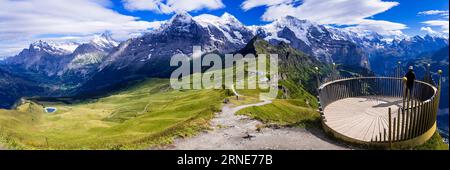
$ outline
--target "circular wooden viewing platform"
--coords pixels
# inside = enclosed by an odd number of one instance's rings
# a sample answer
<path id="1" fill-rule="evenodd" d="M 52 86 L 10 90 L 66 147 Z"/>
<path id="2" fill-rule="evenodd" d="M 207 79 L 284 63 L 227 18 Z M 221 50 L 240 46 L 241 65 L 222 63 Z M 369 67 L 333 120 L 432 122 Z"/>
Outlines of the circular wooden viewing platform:
<path id="1" fill-rule="evenodd" d="M 416 80 L 411 92 L 407 91 L 402 78 L 386 77 L 359 77 L 332 81 L 324 84 L 319 87 L 319 98 L 321 107 L 322 123 L 325 131 L 337 138 L 352 143 L 372 146 L 391 147 L 411 147 L 425 143 L 434 133 L 436 129 L 436 120 L 439 98 L 439 89 L 428 83 Z"/>

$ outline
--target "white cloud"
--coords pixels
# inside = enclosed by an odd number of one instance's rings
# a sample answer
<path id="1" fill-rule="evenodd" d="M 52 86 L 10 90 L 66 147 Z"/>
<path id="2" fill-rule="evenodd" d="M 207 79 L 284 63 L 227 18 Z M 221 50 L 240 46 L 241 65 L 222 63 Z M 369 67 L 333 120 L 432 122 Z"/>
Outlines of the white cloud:
<path id="1" fill-rule="evenodd" d="M 243 8 L 241 9 L 248 10 L 256 7 L 263 6 L 272 6 L 282 4 L 292 3 L 295 0 L 247 0 L 243 2 L 241 6 Z"/>
<path id="2" fill-rule="evenodd" d="M 449 12 L 447 9 L 446 11 L 442 10 L 429 10 L 427 11 L 419 12 L 418 15 L 435 15 L 439 16 L 440 19 L 424 21 L 424 22 L 421 23 L 424 24 L 429 27 L 423 27 L 421 28 L 421 32 L 422 31 L 432 30 L 431 27 L 438 27 L 440 28 L 440 32 L 448 36 L 449 32 Z M 422 30 L 422 28 L 424 28 L 424 30 Z M 436 34 L 436 31 L 435 32 Z"/>
<path id="3" fill-rule="evenodd" d="M 299 1 L 288 1 L 282 2 L 282 0 L 277 0 L 277 3 L 273 3 L 269 1 L 262 1 L 256 4 L 255 0 L 246 0 L 241 6 L 244 10 L 248 10 L 253 7 L 262 6 L 269 6 L 261 18 L 266 21 L 271 21 L 290 15 L 302 19 L 307 19 L 322 24 L 353 25 L 357 25 L 358 27 L 370 29 L 380 32 L 380 34 L 397 34 L 401 33 L 401 29 L 407 29 L 407 25 L 387 21 L 368 19 L 377 14 L 382 13 L 398 5 L 398 2 L 391 2 L 379 0 L 364 1 L 362 0 L 304 0 L 299 3 L 295 3 Z"/>
<path id="4" fill-rule="evenodd" d="M 163 13 L 168 14 L 179 11 L 195 11 L 203 9 L 210 9 L 210 10 L 223 8 L 226 6 L 222 2 L 222 0 L 122 0 L 124 6 L 127 10 L 136 11 L 140 10 L 141 11 L 151 11 L 159 13 Z"/>
<path id="5" fill-rule="evenodd" d="M 448 20 L 449 15 L 449 11 L 447 10 L 443 11 L 445 10 L 430 10 L 426 11 L 423 11 L 418 13 L 418 15 L 440 15 L 446 17 Z"/>
<path id="6" fill-rule="evenodd" d="M 189 0 L 191 1 L 185 0 L 168 0 L 167 3 L 167 5 L 174 9 L 176 12 L 177 10 L 184 11 L 193 11 L 203 9 L 219 9 L 225 7 L 221 0 Z"/>
<path id="7" fill-rule="evenodd" d="M 408 28 L 403 24 L 386 21 L 380 20 L 374 20 L 364 19 L 366 20 L 362 20 L 357 26 L 354 27 L 358 27 L 362 29 L 374 31 L 382 35 L 388 36 L 392 36 L 401 37 L 405 36 L 401 30 Z"/>
<path id="8" fill-rule="evenodd" d="M 431 27 L 421 27 L 421 29 L 419 30 L 426 32 L 428 34 L 433 35 L 437 33 L 438 32 L 434 31 Z"/>
<path id="9" fill-rule="evenodd" d="M 161 0 L 122 0 L 122 1 L 124 5 L 125 9 L 132 11 L 151 11 L 159 13 L 170 13 L 173 11 L 168 6 L 161 2 Z"/>
<path id="10" fill-rule="evenodd" d="M 292 16 L 299 17 L 295 14 L 297 13 L 296 8 L 295 9 L 292 5 L 286 4 L 278 4 L 280 5 L 273 6 L 269 6 L 261 18 L 266 21 L 271 21 L 287 16 Z"/>
<path id="11" fill-rule="evenodd" d="M 44 0 L 0 0 L 0 56 L 8 55 L 12 55 L 22 48 L 27 47 L 28 44 L 39 39 L 44 39 L 51 36 L 54 41 L 62 41 L 64 37 L 71 36 L 81 38 L 103 32 L 108 30 L 112 32 L 114 37 L 120 39 L 125 39 L 131 34 L 144 31 L 153 26 L 151 22 L 139 21 L 139 18 L 123 15 L 108 8 L 112 3 L 108 0 Z"/>
<path id="12" fill-rule="evenodd" d="M 433 26 L 440 27 L 442 32 L 448 34 L 449 32 L 449 21 L 447 20 L 431 20 L 427 21 L 421 23 L 425 24 L 429 26 Z"/>

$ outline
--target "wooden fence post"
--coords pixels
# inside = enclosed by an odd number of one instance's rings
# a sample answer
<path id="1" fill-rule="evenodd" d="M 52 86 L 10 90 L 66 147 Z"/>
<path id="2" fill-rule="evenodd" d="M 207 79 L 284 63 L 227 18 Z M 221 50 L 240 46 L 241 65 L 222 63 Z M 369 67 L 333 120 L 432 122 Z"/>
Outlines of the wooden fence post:
<path id="1" fill-rule="evenodd" d="M 392 126 L 391 122 L 392 124 L 391 119 L 391 109 L 389 106 L 388 111 L 389 111 L 388 118 L 389 122 L 388 129 L 388 134 L 389 146 L 391 150 L 392 148 Z"/>
<path id="2" fill-rule="evenodd" d="M 400 108 L 396 111 L 398 112 L 397 115 L 397 133 L 396 137 L 397 139 L 395 140 L 401 140 L 401 136 L 400 131 L 401 133 L 400 128 L 400 112 L 401 108 Z"/>

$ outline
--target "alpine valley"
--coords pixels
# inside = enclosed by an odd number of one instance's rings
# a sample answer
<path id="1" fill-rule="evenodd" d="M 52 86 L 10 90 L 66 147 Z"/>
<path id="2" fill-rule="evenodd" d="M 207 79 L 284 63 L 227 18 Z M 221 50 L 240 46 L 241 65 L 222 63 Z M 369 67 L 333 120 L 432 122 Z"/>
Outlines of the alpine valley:
<path id="1" fill-rule="evenodd" d="M 148 31 L 137 37 L 120 42 L 113 39 L 111 34 L 106 32 L 85 43 L 68 42 L 63 44 L 53 44 L 49 42 L 39 41 L 33 43 L 16 55 L 0 60 L 0 108 L 9 109 L 23 109 L 24 101 L 30 101 L 60 102 L 77 106 L 61 108 L 82 110 L 79 105 L 93 102 L 108 103 L 110 97 L 123 97 L 128 100 L 127 95 L 137 95 L 138 87 L 147 87 L 152 96 L 146 99 L 159 102 L 170 108 L 170 101 L 180 98 L 204 103 L 221 101 L 219 92 L 198 92 L 198 98 L 193 91 L 183 94 L 173 94 L 173 98 L 167 99 L 157 95 L 161 93 L 173 93 L 166 82 L 175 68 L 170 66 L 170 60 L 173 55 L 179 54 L 192 55 L 194 46 L 201 46 L 203 54 L 210 53 L 226 54 L 231 53 L 257 53 L 266 52 L 279 54 L 281 63 L 280 76 L 282 80 L 280 84 L 281 94 L 279 98 L 288 100 L 293 103 L 314 109 L 317 105 L 314 74 L 314 67 L 320 68 L 322 76 L 331 73 L 332 63 L 336 63 L 342 72 L 369 75 L 391 75 L 399 60 L 405 68 L 412 63 L 421 68 L 434 57 L 440 62 L 431 63 L 433 73 L 440 69 L 444 70 L 444 86 L 448 89 L 448 37 L 430 35 L 398 38 L 386 37 L 372 31 L 336 27 L 329 25 L 323 25 L 289 16 L 275 21 L 266 25 L 254 26 L 245 25 L 232 15 L 228 13 L 218 16 L 203 14 L 194 17 L 186 13 L 178 13 L 157 28 Z M 143 107 L 120 114 L 115 110 L 101 120 L 114 122 L 102 124 L 98 130 L 107 135 L 108 131 L 99 130 L 103 126 L 125 122 L 133 123 L 133 118 L 146 116 L 144 112 L 148 111 L 146 104 L 138 103 Z M 448 104 L 442 104 L 438 122 L 443 135 L 448 137 Z M 118 147 L 105 138 L 105 146 L 86 144 L 91 148 L 105 148 Z M 23 142 L 21 146 L 25 145 L 40 148 L 44 147 L 32 138 L 29 143 Z M 440 103 L 448 103 L 448 90 L 443 96 Z M 217 96 L 210 100 L 203 98 L 209 94 Z M 143 131 L 144 127 L 136 131 L 136 136 Z M 79 146 L 68 144 L 69 148 L 79 148 Z M 104 114 L 109 113 L 107 109 L 98 111 Z M 216 104 L 210 104 L 207 108 L 216 108 Z M 116 131 L 123 131 L 122 127 L 116 126 Z M 168 143 L 160 138 L 156 139 L 161 143 Z M 164 130 L 151 135 L 167 133 Z M 178 128 L 178 126 L 168 126 L 165 128 Z M 55 145 L 54 148 L 61 148 L 63 145 Z M 31 102 L 29 108 L 36 108 Z M 200 112 L 201 108 L 191 106 Z M 88 105 L 94 109 L 98 105 Z M 60 132 L 51 132 L 54 136 Z M 147 136 L 138 136 L 140 140 Z M 179 102 L 181 108 L 185 103 Z M 194 117 L 186 117 L 187 121 Z M 183 130 L 183 134 L 191 134 Z"/>

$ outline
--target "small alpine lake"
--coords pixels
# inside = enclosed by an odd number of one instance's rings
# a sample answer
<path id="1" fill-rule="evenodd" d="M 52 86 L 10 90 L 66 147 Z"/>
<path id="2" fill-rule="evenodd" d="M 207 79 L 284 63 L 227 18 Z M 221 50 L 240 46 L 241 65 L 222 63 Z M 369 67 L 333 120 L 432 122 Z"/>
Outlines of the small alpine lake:
<path id="1" fill-rule="evenodd" d="M 57 111 L 57 108 L 53 107 L 45 107 L 44 109 L 46 113 L 53 113 Z"/>

